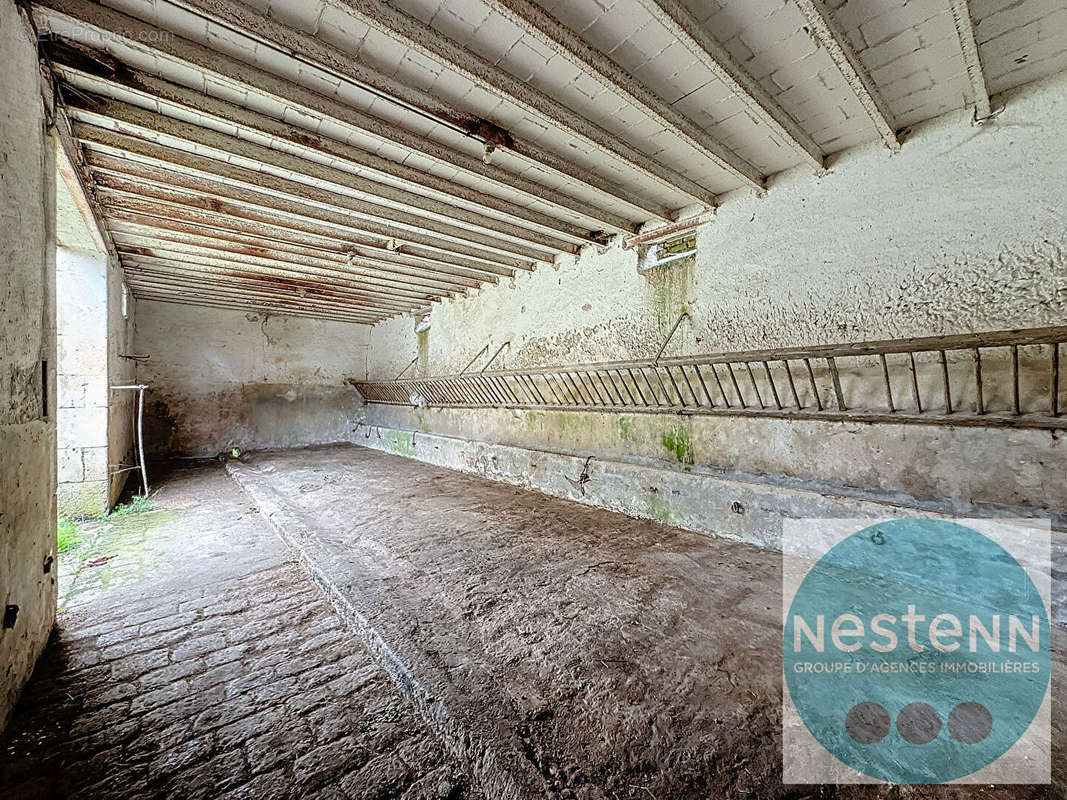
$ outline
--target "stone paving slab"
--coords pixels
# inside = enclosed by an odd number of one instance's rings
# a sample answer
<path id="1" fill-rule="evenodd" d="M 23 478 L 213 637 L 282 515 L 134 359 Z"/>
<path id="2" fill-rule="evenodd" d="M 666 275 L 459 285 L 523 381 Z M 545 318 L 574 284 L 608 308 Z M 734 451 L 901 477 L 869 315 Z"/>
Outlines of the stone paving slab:
<path id="1" fill-rule="evenodd" d="M 434 729 L 494 800 L 547 797 L 586 800 L 704 800 L 708 798 L 1058 798 L 1067 795 L 1065 708 L 1054 691 L 1052 786 L 784 786 L 781 781 L 781 557 L 772 551 L 639 520 L 364 448 L 342 445 L 254 454 L 247 463 L 229 462 L 228 467 Z M 1064 686 L 1065 665 L 1061 654 L 1054 663 L 1054 687 Z M 1053 650 L 1062 654 L 1066 636 L 1055 628 Z"/>
<path id="2" fill-rule="evenodd" d="M 142 799 L 165 798 L 224 800 L 290 798 L 441 800 L 474 797 L 463 774 L 386 675 L 332 611 L 321 592 L 227 476 L 220 463 L 173 472 L 153 500 L 155 509 L 140 519 L 130 518 L 133 535 L 119 524 L 93 538 L 93 551 L 116 551 L 115 580 L 111 585 L 86 575 L 87 591 L 74 593 L 0 743 L 0 798 Z M 121 557 L 137 568 L 122 569 Z"/>

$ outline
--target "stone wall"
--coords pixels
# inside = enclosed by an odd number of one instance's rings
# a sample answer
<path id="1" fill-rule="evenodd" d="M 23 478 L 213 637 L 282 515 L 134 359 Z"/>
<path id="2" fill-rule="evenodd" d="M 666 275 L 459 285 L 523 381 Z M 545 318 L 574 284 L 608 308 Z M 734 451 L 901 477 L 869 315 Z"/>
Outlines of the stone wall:
<path id="1" fill-rule="evenodd" d="M 479 349 L 509 342 L 495 368 L 651 358 L 683 311 L 688 313 L 666 353 L 673 355 L 922 336 L 1061 324 L 1067 319 L 1067 164 L 1062 157 L 1062 130 L 1067 121 L 1067 80 L 1062 76 L 996 98 L 1006 108 L 994 124 L 976 129 L 963 112 L 946 116 L 910 130 L 900 154 L 872 144 L 836 156 L 823 177 L 801 168 L 776 177 L 764 198 L 745 190 L 726 196 L 714 220 L 700 228 L 696 260 L 640 273 L 637 253 L 619 247 L 593 248 L 488 288 L 433 305 L 429 329 L 417 335 L 412 317 L 392 319 L 371 328 L 369 377 L 388 380 L 418 355 L 421 374 L 456 373 Z M 1067 504 L 1062 489 L 1067 460 L 1062 437 L 1046 432 L 731 418 L 680 418 L 667 415 L 612 415 L 568 412 L 452 411 L 368 406 L 367 429 L 444 435 L 468 440 L 729 477 L 914 507 L 1052 514 L 1062 524 Z M 720 510 L 718 531 L 732 528 L 728 505 Z M 674 506 L 672 520 L 695 517 Z M 990 376 L 1004 366 L 989 363 Z M 649 493 L 634 483 L 635 496 Z"/>
<path id="2" fill-rule="evenodd" d="M 137 366 L 138 381 L 147 384 L 146 440 L 153 455 L 211 456 L 236 448 L 245 450 L 347 441 L 360 406 L 358 394 L 344 382 L 346 377 L 364 374 L 369 328 L 361 325 L 147 301 L 138 303 L 136 326 L 137 350 L 151 357 Z"/>
<path id="3" fill-rule="evenodd" d="M 56 471 L 55 396 L 54 223 L 55 160 L 50 139 L 46 136 L 43 106 L 39 99 L 39 74 L 35 39 L 22 13 L 11 0 L 0 0 L 0 50 L 5 60 L 0 75 L 0 231 L 0 264 L 4 265 L 0 291 L 0 421 L 0 600 L 6 623 L 0 630 L 0 724 L 2 728 L 47 639 L 55 617 Z"/>
<path id="4" fill-rule="evenodd" d="M 105 513 L 109 506 L 108 415 L 108 259 L 106 253 L 59 247 L 56 254 L 57 332 L 57 358 L 58 514 L 63 517 L 95 516 Z"/>
<path id="5" fill-rule="evenodd" d="M 136 360 L 129 357 L 137 355 L 134 336 L 136 303 L 131 293 L 127 292 L 124 305 L 124 286 L 121 269 L 116 260 L 110 260 L 108 267 L 108 349 L 107 360 L 110 386 L 131 385 L 136 382 Z M 137 462 L 135 431 L 137 408 L 137 392 L 129 390 L 111 390 L 108 409 L 107 443 L 109 470 L 108 501 L 111 506 L 117 501 L 127 481 L 134 481 L 139 488 L 141 484 L 140 473 L 131 469 Z"/>

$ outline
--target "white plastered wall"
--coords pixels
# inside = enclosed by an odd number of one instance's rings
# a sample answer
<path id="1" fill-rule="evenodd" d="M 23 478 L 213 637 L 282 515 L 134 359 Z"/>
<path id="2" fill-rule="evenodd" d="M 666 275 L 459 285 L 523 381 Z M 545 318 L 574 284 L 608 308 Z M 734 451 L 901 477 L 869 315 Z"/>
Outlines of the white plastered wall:
<path id="1" fill-rule="evenodd" d="M 897 155 L 873 144 L 841 153 L 822 177 L 802 168 L 778 175 L 764 198 L 747 191 L 727 195 L 715 219 L 700 229 L 696 264 L 639 273 L 635 251 L 592 248 L 527 275 L 433 306 L 429 331 L 417 336 L 411 317 L 389 320 L 372 328 L 368 376 L 391 379 L 417 355 L 423 374 L 455 373 L 487 343 L 490 352 L 510 340 L 495 368 L 652 357 L 682 311 L 689 313 L 667 351 L 671 355 L 946 334 L 1062 324 L 1067 317 L 1067 162 L 1062 155 L 1067 116 L 1067 81 L 1061 75 L 996 98 L 1006 108 L 994 124 L 976 129 L 965 113 L 955 113 L 915 128 Z M 693 464 L 686 467 L 903 503 L 935 501 L 943 508 L 994 506 L 1062 514 L 1067 455 L 1060 438 L 1047 432 L 646 415 L 620 421 L 619 415 L 416 410 L 370 406 L 368 424 L 586 455 L 678 464 L 670 443 L 691 440 Z"/>
<path id="2" fill-rule="evenodd" d="M 149 359 L 138 363 L 137 380 L 148 385 L 146 405 L 146 445 L 154 455 L 212 456 L 236 448 L 240 450 L 320 444 L 348 440 L 359 410 L 358 396 L 344 380 L 361 375 L 365 368 L 369 327 L 348 323 L 147 301 L 137 305 L 136 333 L 137 349 Z"/>

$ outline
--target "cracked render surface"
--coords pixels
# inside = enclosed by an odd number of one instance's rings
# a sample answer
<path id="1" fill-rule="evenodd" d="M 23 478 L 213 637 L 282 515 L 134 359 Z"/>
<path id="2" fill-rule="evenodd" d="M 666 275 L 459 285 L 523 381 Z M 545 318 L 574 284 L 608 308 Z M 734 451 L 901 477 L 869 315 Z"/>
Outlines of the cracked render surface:
<path id="1" fill-rule="evenodd" d="M 438 800 L 473 797 L 465 778 L 390 679 L 329 606 L 322 593 L 217 462 L 171 471 L 153 498 L 153 510 L 84 527 L 83 560 L 62 579 L 63 608 L 52 638 L 0 742 L 0 798 L 124 798 L 226 798 L 332 798 Z M 86 560 L 112 557 L 93 567 Z"/>
<path id="2" fill-rule="evenodd" d="M 695 800 L 706 798 L 1063 798 L 1067 785 L 1063 703 L 1053 700 L 1053 783 L 1049 786 L 956 787 L 784 786 L 781 782 L 780 555 L 751 546 L 702 536 L 351 445 L 260 453 L 227 467 L 329 592 L 333 601 L 450 748 L 492 799 L 539 798 Z M 1054 667 L 1054 688 L 1063 686 L 1064 662 L 1059 654 Z M 1052 648 L 1063 654 L 1064 631 L 1056 629 Z"/>

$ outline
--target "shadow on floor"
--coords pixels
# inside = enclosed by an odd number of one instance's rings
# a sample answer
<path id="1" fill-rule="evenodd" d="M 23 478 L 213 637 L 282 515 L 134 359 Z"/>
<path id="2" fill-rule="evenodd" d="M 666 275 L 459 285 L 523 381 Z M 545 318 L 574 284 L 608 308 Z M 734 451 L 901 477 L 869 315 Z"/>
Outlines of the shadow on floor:
<path id="1" fill-rule="evenodd" d="M 0 797 L 24 800 L 39 798 L 183 798 L 353 798 L 458 799 L 469 797 L 467 781 L 388 679 L 330 609 L 321 593 L 216 462 L 160 471 L 150 511 L 90 523 L 83 540 L 60 564 L 64 606 L 48 646 L 0 742 Z"/>

